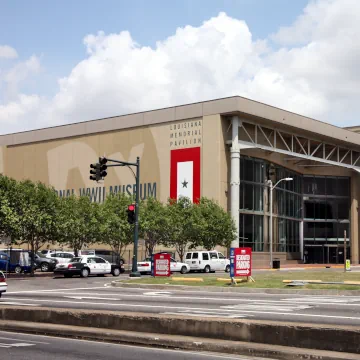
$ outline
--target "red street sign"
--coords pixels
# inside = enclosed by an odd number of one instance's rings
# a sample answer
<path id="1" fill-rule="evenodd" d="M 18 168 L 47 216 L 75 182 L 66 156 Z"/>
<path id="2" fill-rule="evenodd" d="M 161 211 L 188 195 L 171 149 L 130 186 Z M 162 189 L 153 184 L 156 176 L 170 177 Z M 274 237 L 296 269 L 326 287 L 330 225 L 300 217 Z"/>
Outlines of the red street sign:
<path id="1" fill-rule="evenodd" d="M 250 248 L 235 248 L 234 251 L 234 257 L 233 261 L 234 267 L 234 275 L 235 277 L 242 276 L 251 276 L 252 258 L 252 249 Z"/>
<path id="2" fill-rule="evenodd" d="M 171 272 L 170 271 L 170 263 L 171 255 L 169 254 L 154 254 L 153 256 L 152 269 L 153 276 L 170 276 Z"/>

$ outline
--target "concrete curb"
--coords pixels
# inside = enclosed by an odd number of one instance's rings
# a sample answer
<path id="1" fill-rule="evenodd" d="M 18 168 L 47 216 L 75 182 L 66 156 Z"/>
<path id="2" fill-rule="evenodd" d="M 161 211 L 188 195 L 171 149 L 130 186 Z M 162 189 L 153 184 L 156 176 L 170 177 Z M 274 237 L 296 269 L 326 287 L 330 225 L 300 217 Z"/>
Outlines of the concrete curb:
<path id="1" fill-rule="evenodd" d="M 193 338 L 186 336 L 162 335 L 151 333 L 140 333 L 117 330 L 102 329 L 96 328 L 96 329 L 63 325 L 43 324 L 27 322 L 18 322 L 0 321 L 0 328 L 7 331 L 31 333 L 74 338 L 79 338 L 89 340 L 123 343 L 181 349 L 195 351 L 203 351 L 223 353 L 250 356 L 275 358 L 281 360 L 354 360 L 359 359 L 359 356 L 354 354 L 313 350 L 309 349 L 290 348 L 288 347 L 228 341 L 224 340 L 211 340 L 204 338 Z"/>
<path id="2" fill-rule="evenodd" d="M 5 306 L 0 308 L 0 320 L 8 321 L 29 322 L 40 324 L 67 325 L 79 328 L 84 327 L 96 329 L 104 329 L 178 336 L 185 336 L 197 338 L 206 338 L 215 341 L 222 340 L 260 344 L 294 347 L 328 351 L 348 352 L 360 355 L 360 344 L 358 340 L 360 336 L 360 328 L 348 326 L 331 326 L 307 324 L 285 323 L 277 323 L 273 321 L 265 321 L 242 319 L 202 318 L 194 318 L 190 316 L 173 316 L 153 314 L 104 311 L 92 310 L 60 309 L 37 307 L 28 308 L 12 306 Z"/>
<path id="3" fill-rule="evenodd" d="M 262 288 L 233 287 L 198 286 L 178 285 L 172 285 L 129 283 L 123 282 L 128 280 L 111 281 L 111 286 L 115 287 L 132 288 L 139 288 L 149 290 L 149 289 L 160 290 L 187 291 L 202 292 L 200 291 L 213 292 L 240 293 L 255 293 L 278 294 L 295 294 L 310 295 L 353 296 L 360 296 L 360 290 L 319 290 L 297 289 L 292 288 L 290 289 Z"/>

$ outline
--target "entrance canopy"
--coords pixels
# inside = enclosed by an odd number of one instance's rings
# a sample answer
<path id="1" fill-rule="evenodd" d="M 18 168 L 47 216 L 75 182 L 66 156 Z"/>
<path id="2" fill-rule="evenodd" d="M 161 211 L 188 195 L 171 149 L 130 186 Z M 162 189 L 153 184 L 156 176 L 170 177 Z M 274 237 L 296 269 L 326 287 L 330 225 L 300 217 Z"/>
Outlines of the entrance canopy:
<path id="1" fill-rule="evenodd" d="M 349 146 L 326 142 L 321 140 L 306 136 L 288 132 L 267 126 L 258 124 L 249 120 L 240 120 L 239 124 L 238 143 L 240 148 L 256 148 L 264 150 L 284 154 L 290 157 L 286 160 L 307 161 L 307 163 L 299 166 L 315 166 L 314 164 L 319 163 L 347 168 L 360 172 L 360 149 L 356 149 Z M 227 144 L 233 144 L 233 141 L 229 140 Z"/>

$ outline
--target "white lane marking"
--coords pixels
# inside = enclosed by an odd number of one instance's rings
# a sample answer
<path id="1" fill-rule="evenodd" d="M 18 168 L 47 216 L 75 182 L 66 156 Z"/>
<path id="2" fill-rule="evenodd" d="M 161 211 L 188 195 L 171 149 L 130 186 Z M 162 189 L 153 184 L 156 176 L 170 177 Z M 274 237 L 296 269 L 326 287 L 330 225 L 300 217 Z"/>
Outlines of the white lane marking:
<path id="1" fill-rule="evenodd" d="M 360 304 L 353 303 L 356 301 L 360 301 L 360 299 L 356 298 L 344 299 L 336 299 L 332 302 L 318 302 L 318 300 L 326 300 L 320 297 L 319 298 L 315 297 L 307 299 L 307 298 L 284 299 L 274 300 L 261 300 L 242 298 L 218 298 L 202 297 L 180 296 L 174 296 L 170 299 L 175 300 L 204 300 L 208 302 L 212 301 L 224 303 L 229 302 L 240 302 L 238 301 L 248 302 L 255 305 L 266 304 L 278 304 L 278 310 L 281 310 L 281 306 L 286 306 L 290 303 L 295 301 L 297 305 L 299 302 L 306 303 L 312 303 L 308 305 L 316 306 L 320 305 L 339 306 L 355 306 L 359 308 Z M 107 298 L 95 298 L 94 295 L 119 296 L 119 293 L 106 293 L 81 293 L 81 295 L 89 295 L 89 297 L 80 296 L 70 297 L 71 298 L 79 299 L 86 298 L 97 300 L 119 300 L 121 299 Z M 134 294 L 125 294 L 121 293 L 120 296 L 123 298 L 127 297 L 134 298 Z M 150 298 L 161 298 L 160 294 L 161 293 L 157 292 L 158 296 L 148 295 L 141 295 L 143 296 L 147 296 Z M 55 290 L 50 291 L 45 294 L 56 294 Z M 67 293 L 67 295 L 79 295 L 77 291 L 76 293 Z M 164 298 L 168 298 L 171 296 L 167 294 L 168 295 L 163 296 Z M 33 298 L 29 297 L 29 301 L 33 301 Z M 4 295 L 4 299 L 6 299 L 8 295 Z M 7 293 L 10 294 L 17 294 L 15 293 Z M 328 300 L 334 300 L 332 299 L 325 299 Z M 69 298 L 69 296 L 64 297 Z"/>
<path id="2" fill-rule="evenodd" d="M 0 343 L 0 347 L 5 348 L 18 347 L 22 347 L 35 346 L 35 344 L 23 343 L 13 343 L 9 344 L 5 343 Z"/>
<path id="3" fill-rule="evenodd" d="M 71 291 L 80 290 L 84 290 L 101 289 L 105 289 L 103 286 L 101 287 L 92 287 L 74 288 L 58 289 L 54 289 L 36 290 L 19 291 L 11 292 L 7 292 L 7 294 L 14 294 L 29 293 L 54 292 Z"/>
<path id="4" fill-rule="evenodd" d="M 252 304 L 237 304 L 239 305 L 235 305 L 221 306 L 221 308 L 232 309 L 245 310 L 249 309 L 250 310 L 271 310 L 288 312 L 310 309 L 308 308 L 313 308 L 313 306 L 305 305 L 291 305 L 290 303 L 287 307 L 285 303 L 282 307 L 280 303 L 279 306 L 270 305 Z"/>
<path id="5" fill-rule="evenodd" d="M 237 318 L 244 318 L 248 316 L 246 315 L 234 315 L 228 314 L 224 316 L 220 315 L 215 315 L 206 313 L 196 312 L 165 312 L 161 314 L 168 315 L 186 315 L 194 317 L 198 317 L 217 318 L 223 318 L 223 317 L 236 319 Z"/>
<path id="6" fill-rule="evenodd" d="M 248 305 L 265 305 L 270 304 L 278 305 L 279 307 L 283 306 L 287 307 L 289 303 L 295 302 L 297 306 L 299 302 L 308 303 L 310 304 L 304 305 L 311 307 L 319 305 L 354 306 L 360 306 L 360 304 L 356 304 L 352 303 L 351 304 L 342 302 L 338 303 L 332 303 L 316 302 L 314 303 L 313 299 L 308 301 L 305 299 L 297 300 L 297 301 L 290 299 L 268 300 L 261 300 L 242 298 L 220 298 L 200 297 L 196 297 L 172 296 L 168 295 L 163 298 L 170 298 L 175 301 L 178 300 L 203 300 L 207 302 L 213 301 L 222 303 L 231 302 L 237 302 L 242 301 L 243 303 L 247 302 L 251 304 Z M 123 298 L 129 298 L 133 299 L 135 295 L 134 294 L 112 293 L 93 293 L 83 292 L 80 296 L 78 291 L 73 293 L 67 293 L 67 295 L 76 295 L 74 296 L 63 296 L 63 292 L 60 297 L 80 299 L 82 298 L 97 299 L 93 296 L 101 295 L 105 295 L 109 298 L 96 298 L 102 300 L 119 300 L 111 297 L 112 296 L 119 296 L 119 295 Z M 160 298 L 163 296 L 141 295 L 144 296 L 148 296 L 149 299 L 154 298 Z M 33 300 L 30 296 L 28 300 Z M 360 301 L 360 299 L 356 299 L 356 301 Z M 52 291 L 51 295 L 55 294 Z"/>
<path id="7" fill-rule="evenodd" d="M 15 301 L 13 302 L 4 301 L 0 301 L 0 305 L 10 305 L 27 306 L 36 306 L 34 307 L 38 306 L 37 304 L 21 303 Z"/>
<path id="8" fill-rule="evenodd" d="M 170 293 L 172 292 L 164 291 L 158 291 L 156 292 L 147 292 L 143 293 L 143 295 L 148 296 L 153 296 L 168 297 L 173 294 Z"/>
<path id="9" fill-rule="evenodd" d="M 121 299 L 119 298 L 108 298 L 96 297 L 88 296 L 90 297 L 82 296 L 64 296 L 64 298 L 67 298 L 79 300 L 85 299 L 96 300 L 112 300 L 121 301 Z"/>
<path id="10" fill-rule="evenodd" d="M 21 341 L 21 339 L 5 337 L 0 336 L 0 339 L 3 340 L 20 341 Z M 34 341 L 26 340 L 27 342 L 37 344 L 44 344 L 48 345 L 51 343 L 44 342 Z M 2 333 L 5 331 L 1 331 L 0 333 Z M 14 333 L 10 333 L 8 334 L 12 334 Z M 29 333 L 28 335 L 30 335 Z"/>
<path id="11" fill-rule="evenodd" d="M 308 298 L 304 299 L 300 298 L 290 299 L 282 299 L 282 301 L 286 301 L 309 302 L 315 302 L 315 304 L 318 300 L 328 302 L 336 305 L 345 303 L 346 304 L 348 303 L 359 302 L 360 300 L 357 296 L 357 298 L 347 297 L 349 298 L 339 297 L 320 297 L 322 298 L 315 297 L 311 297 L 313 298 Z M 360 304 L 350 304 L 353 305 L 360 305 Z"/>
<path id="12" fill-rule="evenodd" d="M 180 310 L 184 309 L 193 310 L 204 310 L 204 308 L 196 308 L 180 307 L 176 307 L 164 305 L 157 305 L 135 304 L 126 304 L 122 303 L 116 304 L 107 303 L 87 302 L 81 302 L 52 300 L 51 303 L 60 303 L 81 304 L 94 305 L 117 306 L 121 306 L 122 308 L 126 307 L 145 308 L 159 309 L 157 308 L 166 309 L 173 309 Z M 295 313 L 288 313 L 264 311 L 242 310 L 223 309 L 223 311 L 236 312 L 252 313 L 259 314 L 282 315 L 291 316 L 311 317 L 330 318 L 339 319 L 360 320 L 360 317 L 350 317 L 342 316 L 322 315 L 313 314 Z M 33 299 L 32 301 L 41 302 L 48 302 L 48 299 L 44 300 L 37 299 Z M 18 300 L 24 300 L 23 298 Z"/>

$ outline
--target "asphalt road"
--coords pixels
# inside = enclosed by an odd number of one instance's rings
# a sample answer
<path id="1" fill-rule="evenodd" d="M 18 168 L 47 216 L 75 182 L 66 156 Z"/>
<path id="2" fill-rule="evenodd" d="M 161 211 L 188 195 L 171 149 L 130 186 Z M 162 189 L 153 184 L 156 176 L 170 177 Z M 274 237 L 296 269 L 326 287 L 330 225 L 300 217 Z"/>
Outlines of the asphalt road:
<path id="1" fill-rule="evenodd" d="M 159 348 L 143 347 L 80 340 L 34 335 L 5 332 L 0 331 L 0 360 L 47 360 L 51 358 L 53 360 L 86 360 L 90 359 L 123 360 L 146 360 L 150 359 L 165 360 L 203 360 L 207 359 L 214 360 L 257 360 L 253 358 L 223 354 L 217 354 L 202 352 L 195 352 L 163 349 Z"/>
<path id="2" fill-rule="evenodd" d="M 360 326 L 360 297 L 352 296 L 314 296 L 294 294 L 283 294 L 247 293 L 245 288 L 242 293 L 200 292 L 191 290 L 183 291 L 155 291 L 137 288 L 117 288 L 109 286 L 114 278 L 110 276 L 105 278 L 91 277 L 84 279 L 79 278 L 65 279 L 40 278 L 23 281 L 19 280 L 9 280 L 9 288 L 0 301 L 0 305 L 5 304 L 21 306 L 36 306 L 62 308 L 91 309 L 165 314 L 204 317 L 241 318 L 278 321 L 286 321 L 323 324 Z"/>

